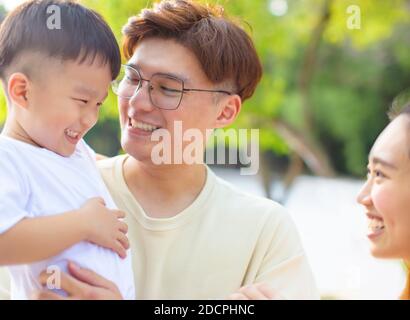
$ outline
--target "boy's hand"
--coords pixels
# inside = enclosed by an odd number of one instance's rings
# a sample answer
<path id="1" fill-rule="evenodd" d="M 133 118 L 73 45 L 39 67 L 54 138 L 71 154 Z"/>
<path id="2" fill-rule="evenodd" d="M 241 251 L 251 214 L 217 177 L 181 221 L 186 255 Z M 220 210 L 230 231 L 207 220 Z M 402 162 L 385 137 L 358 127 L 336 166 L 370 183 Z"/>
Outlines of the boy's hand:
<path id="1" fill-rule="evenodd" d="M 117 210 L 111 210 L 106 208 L 104 200 L 101 198 L 93 198 L 89 200 L 81 207 L 80 212 L 86 227 L 86 240 L 93 243 L 112 250 L 116 252 L 122 258 L 126 258 L 126 251 L 129 247 L 129 242 L 126 234 L 128 230 L 127 224 L 119 219 L 124 218 L 125 214 L 121 211 Z"/>

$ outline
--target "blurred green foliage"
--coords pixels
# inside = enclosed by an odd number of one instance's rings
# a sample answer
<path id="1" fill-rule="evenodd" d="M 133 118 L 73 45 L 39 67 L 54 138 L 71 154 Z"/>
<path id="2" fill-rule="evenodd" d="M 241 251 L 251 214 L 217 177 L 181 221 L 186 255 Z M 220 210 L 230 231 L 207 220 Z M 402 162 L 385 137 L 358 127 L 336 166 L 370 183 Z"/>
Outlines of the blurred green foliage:
<path id="1" fill-rule="evenodd" d="M 323 149 L 338 173 L 353 175 L 364 175 L 368 152 L 374 140 L 387 122 L 386 112 L 395 96 L 410 85 L 410 3 L 405 0 L 342 0 L 330 1 L 324 0 L 288 1 L 288 12 L 282 16 L 275 16 L 270 9 L 273 0 L 214 0 L 207 3 L 224 5 L 227 14 L 236 18 L 252 36 L 263 63 L 265 72 L 263 79 L 254 97 L 246 103 L 235 127 L 261 128 L 261 147 L 281 155 L 290 152 L 289 144 L 275 131 L 274 122 L 278 120 L 285 122 L 312 140 Z M 86 139 L 99 152 L 114 156 L 119 150 L 119 130 L 115 97 L 111 95 L 102 110 L 101 120 Z M 152 5 L 152 0 L 82 0 L 84 4 L 98 11 L 105 17 L 120 41 L 121 37 L 121 27 L 126 23 L 128 18 L 136 14 L 143 8 Z M 350 30 L 346 24 L 350 15 L 345 11 L 352 3 L 361 9 L 361 29 Z M 306 54 L 315 36 L 319 37 L 318 46 L 311 56 L 316 60 L 313 65 L 306 64 Z M 310 126 L 305 116 L 304 104 L 307 100 L 311 115 Z M 304 90 L 300 82 L 306 69 L 310 74 Z M 0 122 L 5 119 L 4 100 L 0 100 Z M 323 30 L 319 33 L 316 27 L 324 17 Z M 324 14 L 323 9 L 328 4 L 328 12 Z"/>

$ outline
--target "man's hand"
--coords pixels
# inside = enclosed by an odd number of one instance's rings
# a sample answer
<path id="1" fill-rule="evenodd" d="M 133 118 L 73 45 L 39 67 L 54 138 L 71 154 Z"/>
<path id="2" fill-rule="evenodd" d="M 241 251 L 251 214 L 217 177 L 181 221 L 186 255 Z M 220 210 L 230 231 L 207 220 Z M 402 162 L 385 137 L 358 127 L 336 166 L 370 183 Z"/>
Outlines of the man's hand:
<path id="1" fill-rule="evenodd" d="M 264 283 L 258 283 L 260 284 L 255 284 L 242 287 L 236 292 L 230 295 L 226 300 L 282 300 L 281 296 L 271 288 L 268 284 Z"/>
<path id="2" fill-rule="evenodd" d="M 68 297 L 63 297 L 51 291 L 45 290 L 35 293 L 32 298 L 36 300 L 118 300 L 122 299 L 121 294 L 115 284 L 110 281 L 87 269 L 83 269 L 71 262 L 69 262 L 68 267 L 71 276 L 65 273 L 61 273 L 61 289 L 67 292 Z M 40 282 L 44 287 L 47 283 L 47 280 L 50 275 L 44 271 L 40 276 Z"/>

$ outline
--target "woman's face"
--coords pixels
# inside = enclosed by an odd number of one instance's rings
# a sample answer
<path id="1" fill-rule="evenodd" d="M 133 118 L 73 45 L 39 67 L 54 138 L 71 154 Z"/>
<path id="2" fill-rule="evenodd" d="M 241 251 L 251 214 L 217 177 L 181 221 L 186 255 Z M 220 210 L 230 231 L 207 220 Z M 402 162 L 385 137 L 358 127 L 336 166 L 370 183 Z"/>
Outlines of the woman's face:
<path id="1" fill-rule="evenodd" d="M 381 258 L 401 258 L 410 261 L 410 169 L 409 138 L 410 118 L 406 115 L 401 115 L 392 122 L 388 126 L 380 135 L 376 141 L 369 156 L 368 175 L 367 181 L 358 195 L 357 201 L 365 207 L 369 222 L 368 237 L 371 243 L 371 251 L 373 256 Z"/>

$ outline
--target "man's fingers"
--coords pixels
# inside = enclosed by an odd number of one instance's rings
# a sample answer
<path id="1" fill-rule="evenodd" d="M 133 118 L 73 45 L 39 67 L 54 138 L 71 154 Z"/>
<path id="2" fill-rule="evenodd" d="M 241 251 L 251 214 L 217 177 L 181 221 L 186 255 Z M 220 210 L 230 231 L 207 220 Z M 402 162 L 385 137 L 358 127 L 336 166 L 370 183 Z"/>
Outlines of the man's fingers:
<path id="1" fill-rule="evenodd" d="M 45 271 L 43 271 L 40 275 L 40 283 L 47 288 L 47 286 L 50 279 L 53 283 L 53 286 L 55 286 L 55 278 L 56 276 L 60 276 L 59 280 L 61 288 L 57 288 L 66 291 L 69 296 L 74 296 L 79 293 L 82 289 L 84 285 L 79 281 L 71 276 L 63 272 L 56 274 L 57 273 L 49 274 Z"/>
<path id="2" fill-rule="evenodd" d="M 53 292 L 45 290 L 43 290 L 35 293 L 31 296 L 31 300 L 68 300 L 68 298 L 63 297 Z"/>
<path id="3" fill-rule="evenodd" d="M 259 290 L 259 291 L 263 294 L 270 300 L 278 300 L 283 299 L 279 293 L 278 293 L 267 284 L 265 283 L 261 283 L 255 285 Z"/>
<path id="4" fill-rule="evenodd" d="M 118 239 L 125 250 L 129 249 L 129 247 L 130 247 L 128 238 L 123 233 L 119 233 L 118 235 Z"/>
<path id="5" fill-rule="evenodd" d="M 227 299 L 228 300 L 249 300 L 248 297 L 247 297 L 241 293 L 233 293 L 235 294 L 231 294 Z"/>
<path id="6" fill-rule="evenodd" d="M 268 297 L 263 294 L 256 286 L 252 285 L 241 288 L 239 291 L 241 293 L 247 297 L 251 300 L 268 300 Z"/>
<path id="7" fill-rule="evenodd" d="M 75 264 L 71 262 L 68 265 L 69 272 L 75 277 L 79 280 L 84 282 L 92 286 L 95 286 L 103 288 L 110 289 L 114 286 L 112 282 L 102 277 L 96 273 L 88 269 L 81 268 Z"/>
<path id="8" fill-rule="evenodd" d="M 266 283 L 261 283 L 245 286 L 239 289 L 239 291 L 235 293 L 228 297 L 229 300 L 268 300 L 281 299 L 281 296 L 270 286 Z"/>

